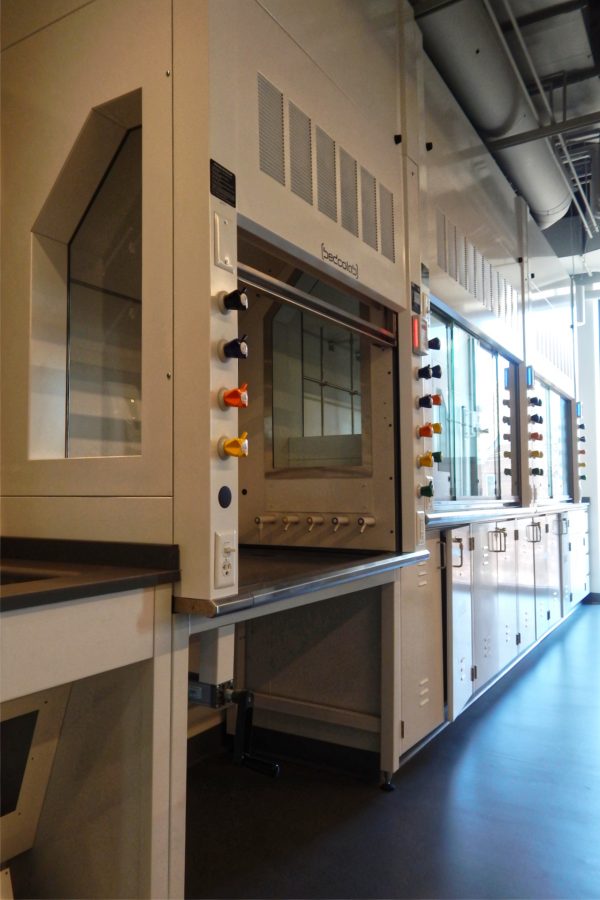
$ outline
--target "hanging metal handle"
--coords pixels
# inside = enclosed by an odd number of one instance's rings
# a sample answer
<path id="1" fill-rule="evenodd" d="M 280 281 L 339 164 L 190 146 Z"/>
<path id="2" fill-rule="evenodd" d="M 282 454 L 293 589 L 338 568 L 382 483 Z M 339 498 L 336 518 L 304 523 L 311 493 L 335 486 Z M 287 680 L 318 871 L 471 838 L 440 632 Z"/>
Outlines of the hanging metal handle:
<path id="1" fill-rule="evenodd" d="M 452 564 L 452 568 L 462 568 L 464 561 L 464 547 L 462 538 L 453 538 L 452 541 L 453 544 L 458 544 L 460 551 L 460 561 L 457 566 L 453 561 Z M 454 558 L 454 552 L 453 554 L 453 560 Z"/>
<path id="2" fill-rule="evenodd" d="M 488 533 L 488 544 L 490 551 L 497 553 L 504 552 L 506 551 L 507 543 L 507 538 L 506 529 L 496 528 Z"/>

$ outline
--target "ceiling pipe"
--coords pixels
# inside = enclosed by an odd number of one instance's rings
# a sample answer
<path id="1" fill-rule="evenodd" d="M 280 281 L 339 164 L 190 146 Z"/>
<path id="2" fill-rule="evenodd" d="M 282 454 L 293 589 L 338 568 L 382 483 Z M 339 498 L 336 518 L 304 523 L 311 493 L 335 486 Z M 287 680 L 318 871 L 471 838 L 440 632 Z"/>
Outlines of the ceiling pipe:
<path id="1" fill-rule="evenodd" d="M 419 19 L 426 51 L 477 130 L 486 139 L 499 138 L 539 127 L 536 112 L 514 64 L 510 61 L 501 31 L 492 20 L 487 0 L 460 0 L 455 4 Z M 561 166 L 546 139 L 497 151 L 496 157 L 512 183 L 524 198 L 541 228 L 547 228 L 566 214 L 574 197 L 574 193 Z"/>
<path id="2" fill-rule="evenodd" d="M 545 108 L 551 123 L 555 124 L 555 116 L 542 86 L 535 66 L 525 42 L 520 28 L 508 0 L 503 0 L 504 6 L 524 56 L 530 69 L 533 78 L 536 84 Z M 589 217 L 587 223 L 579 204 L 576 204 L 580 217 L 589 237 L 591 237 L 593 232 L 598 233 L 599 229 L 595 219 L 594 214 L 575 168 L 565 141 L 563 134 L 559 132 L 558 139 L 566 159 L 566 164 L 570 170 Z"/>

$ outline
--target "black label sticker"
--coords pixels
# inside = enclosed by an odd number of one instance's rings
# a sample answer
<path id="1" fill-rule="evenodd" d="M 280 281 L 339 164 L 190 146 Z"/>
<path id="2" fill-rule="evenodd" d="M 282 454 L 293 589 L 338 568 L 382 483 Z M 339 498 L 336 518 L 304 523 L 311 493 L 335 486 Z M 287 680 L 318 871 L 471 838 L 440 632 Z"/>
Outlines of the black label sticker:
<path id="1" fill-rule="evenodd" d="M 225 202 L 235 208 L 236 204 L 236 175 L 215 161 L 211 159 L 210 164 L 210 190 L 212 195 Z"/>

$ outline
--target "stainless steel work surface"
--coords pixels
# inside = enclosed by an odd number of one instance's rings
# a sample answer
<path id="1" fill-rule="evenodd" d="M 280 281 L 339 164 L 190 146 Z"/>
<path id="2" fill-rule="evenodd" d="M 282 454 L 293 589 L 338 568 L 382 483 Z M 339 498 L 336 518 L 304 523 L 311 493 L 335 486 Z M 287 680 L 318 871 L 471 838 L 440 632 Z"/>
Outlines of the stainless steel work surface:
<path id="1" fill-rule="evenodd" d="M 239 590 L 237 594 L 223 599 L 205 600 L 181 597 L 174 597 L 174 612 L 188 614 L 199 614 L 209 617 L 217 617 L 333 587 L 390 571 L 426 560 L 430 555 L 425 549 L 399 554 L 374 554 L 346 551 L 253 547 L 241 547 L 239 563 Z"/>

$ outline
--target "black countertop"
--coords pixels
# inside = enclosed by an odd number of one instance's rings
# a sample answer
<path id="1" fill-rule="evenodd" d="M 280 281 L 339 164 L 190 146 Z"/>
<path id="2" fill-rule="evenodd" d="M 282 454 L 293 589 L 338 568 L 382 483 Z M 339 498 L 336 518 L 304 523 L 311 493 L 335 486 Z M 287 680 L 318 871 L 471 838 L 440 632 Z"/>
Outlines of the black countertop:
<path id="1" fill-rule="evenodd" d="M 78 541 L 5 537 L 1 541 L 2 558 L 0 568 L 0 611 L 5 612 L 106 594 L 177 582 L 180 578 L 178 546 L 172 545 L 140 544 L 113 542 Z"/>
<path id="2" fill-rule="evenodd" d="M 174 597 L 174 612 L 185 614 L 200 614 L 207 617 L 217 617 L 341 585 L 427 560 L 430 554 L 424 549 L 408 553 L 382 553 L 292 548 L 240 547 L 238 593 L 232 596 L 210 600 L 181 597 Z"/>

